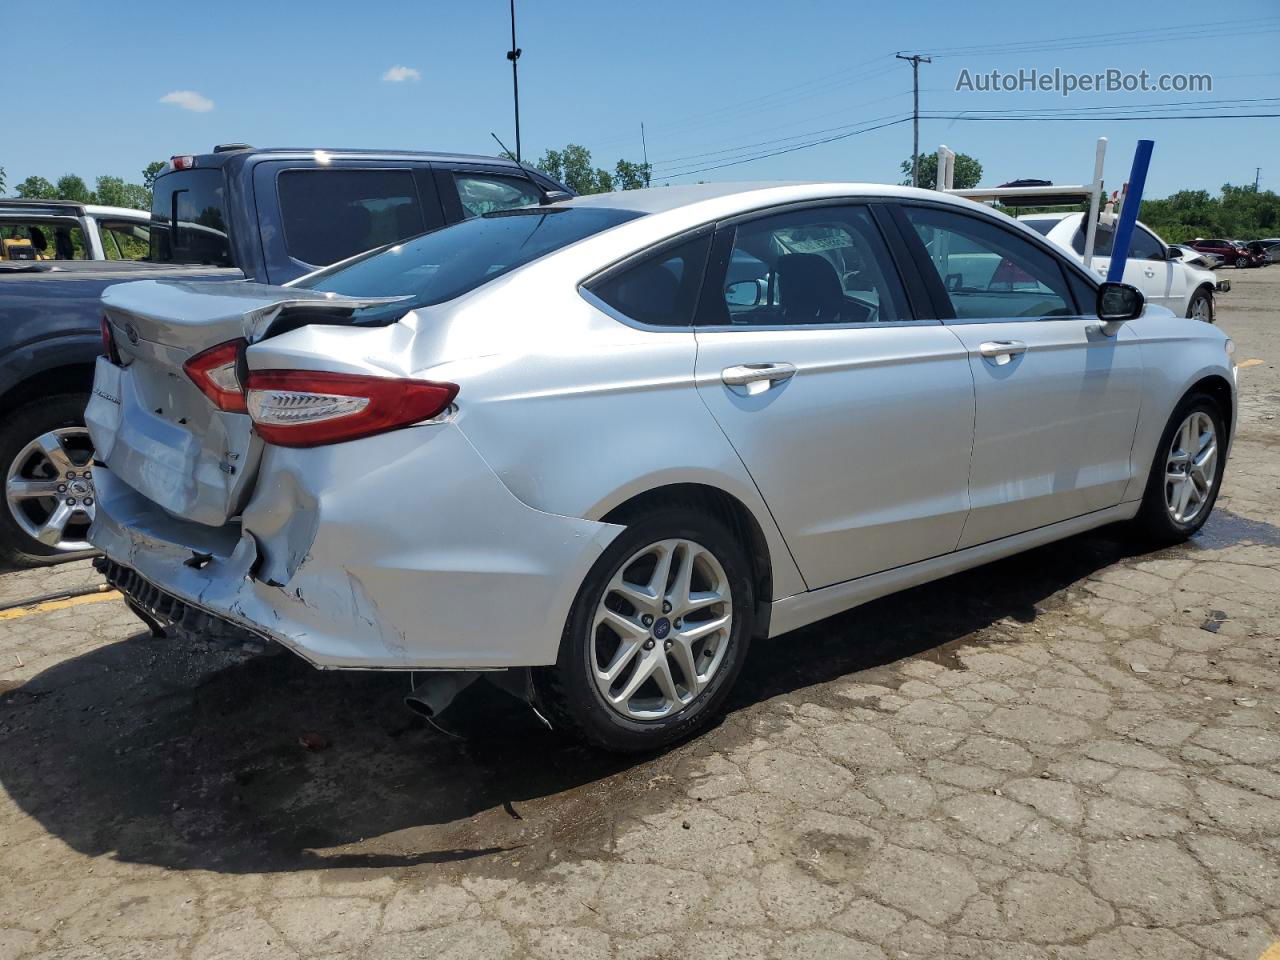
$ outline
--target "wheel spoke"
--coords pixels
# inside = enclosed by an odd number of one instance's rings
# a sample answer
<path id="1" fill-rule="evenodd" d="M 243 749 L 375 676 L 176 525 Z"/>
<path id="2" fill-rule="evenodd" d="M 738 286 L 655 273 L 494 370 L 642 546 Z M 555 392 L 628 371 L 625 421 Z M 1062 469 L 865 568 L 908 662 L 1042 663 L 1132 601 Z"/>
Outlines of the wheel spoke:
<path id="1" fill-rule="evenodd" d="M 659 689 L 668 702 L 668 709 L 662 712 L 668 712 L 681 704 L 682 700 L 676 687 L 669 661 L 665 655 L 654 657 L 654 666 L 652 675 Z"/>
<path id="2" fill-rule="evenodd" d="M 653 573 L 648 586 L 651 593 L 657 597 L 664 597 L 668 580 L 670 576 L 670 569 L 674 557 L 675 549 L 670 543 L 655 544 L 658 554 Z"/>
<path id="3" fill-rule="evenodd" d="M 696 695 L 702 690 L 703 682 L 697 671 L 694 652 L 690 641 L 685 636 L 677 636 L 673 638 L 671 648 L 668 652 L 669 657 L 677 663 L 684 677 L 686 685 L 691 695 Z"/>
<path id="4" fill-rule="evenodd" d="M 658 596 L 650 592 L 647 588 L 636 585 L 622 579 L 620 573 L 614 580 L 609 589 L 622 597 L 638 610 L 650 612 L 655 614 L 659 612 L 660 601 Z"/>
<path id="5" fill-rule="evenodd" d="M 626 616 L 602 606 L 598 612 L 596 626 L 603 624 L 612 628 L 621 639 L 636 638 L 642 639 L 648 636 L 648 628 Z"/>
<path id="6" fill-rule="evenodd" d="M 603 670 L 597 669 L 597 675 L 601 680 L 606 681 L 611 685 L 632 661 L 637 653 L 641 648 L 641 643 L 638 639 L 633 641 L 622 641 L 609 666 Z"/>
<path id="7" fill-rule="evenodd" d="M 40 450 L 59 474 L 63 474 L 76 467 L 57 432 L 50 432 L 40 436 L 35 442 Z"/>
<path id="8" fill-rule="evenodd" d="M 665 598 L 670 605 L 670 611 L 673 616 L 679 616 L 688 611 L 692 588 L 694 565 L 697 555 L 695 548 L 691 544 L 684 543 L 678 549 L 679 561 L 671 588 L 665 593 Z"/>
<path id="9" fill-rule="evenodd" d="M 730 622 L 731 616 L 725 615 L 711 620 L 694 622 L 683 627 L 679 632 L 679 636 L 691 644 L 710 635 L 723 628 Z"/>
<path id="10" fill-rule="evenodd" d="M 659 661 L 665 663 L 665 659 L 662 655 L 650 655 L 641 657 L 628 681 L 622 690 L 615 696 L 610 696 L 611 701 L 625 707 L 630 700 L 644 683 L 653 675 Z"/>
<path id="11" fill-rule="evenodd" d="M 1177 519 L 1182 520 L 1186 520 L 1186 512 L 1194 486 L 1189 478 L 1184 478 L 1179 492 L 1177 508 L 1175 512 Z"/>
<path id="12" fill-rule="evenodd" d="M 37 538 L 40 542 L 48 546 L 56 546 L 63 538 L 65 527 L 74 512 L 73 508 L 61 501 L 38 531 Z"/>
<path id="13" fill-rule="evenodd" d="M 14 478 L 7 483 L 7 491 L 10 497 L 16 499 L 26 499 L 57 496 L 57 488 L 61 480 L 33 480 L 21 478 Z"/>

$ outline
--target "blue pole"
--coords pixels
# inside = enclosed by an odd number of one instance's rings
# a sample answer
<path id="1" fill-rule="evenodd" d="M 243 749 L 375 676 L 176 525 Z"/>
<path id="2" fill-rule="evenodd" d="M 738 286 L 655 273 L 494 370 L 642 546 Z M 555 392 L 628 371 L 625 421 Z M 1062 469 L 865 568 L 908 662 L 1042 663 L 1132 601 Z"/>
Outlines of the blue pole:
<path id="1" fill-rule="evenodd" d="M 1154 144 L 1153 140 L 1139 140 L 1137 146 L 1120 217 L 1116 229 L 1112 255 L 1107 276 L 1107 281 L 1118 282 L 1123 280 L 1124 270 L 1138 214 Z"/>

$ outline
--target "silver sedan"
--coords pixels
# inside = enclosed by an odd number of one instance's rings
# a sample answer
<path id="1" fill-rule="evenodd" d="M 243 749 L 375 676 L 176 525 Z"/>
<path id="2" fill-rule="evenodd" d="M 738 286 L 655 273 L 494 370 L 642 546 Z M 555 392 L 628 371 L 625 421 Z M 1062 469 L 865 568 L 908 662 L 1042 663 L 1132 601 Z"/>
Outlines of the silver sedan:
<path id="1" fill-rule="evenodd" d="M 1033 231 L 985 207 L 932 192 L 865 184 L 685 186 L 594 196 L 487 215 L 370 252 L 282 287 L 145 281 L 112 287 L 105 296 L 105 344 L 87 417 L 97 455 L 98 512 L 89 539 L 106 554 L 101 566 L 152 628 L 205 636 L 249 633 L 283 644 L 318 667 L 431 671 L 413 702 L 430 714 L 480 670 L 528 701 L 553 724 L 609 750 L 651 750 L 698 730 L 718 711 L 742 667 L 748 646 L 892 592 L 1118 520 L 1155 543 L 1182 540 L 1203 525 L 1218 494 L 1236 414 L 1233 345 L 1217 328 L 1144 304 L 1138 290 L 1099 281 Z"/>

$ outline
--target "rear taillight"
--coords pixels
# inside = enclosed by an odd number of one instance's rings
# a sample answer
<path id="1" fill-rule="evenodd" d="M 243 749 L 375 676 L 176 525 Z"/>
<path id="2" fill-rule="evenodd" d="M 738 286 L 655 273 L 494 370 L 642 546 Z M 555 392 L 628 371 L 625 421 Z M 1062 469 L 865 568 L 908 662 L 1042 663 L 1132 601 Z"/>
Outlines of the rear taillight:
<path id="1" fill-rule="evenodd" d="M 228 412 L 243 413 L 247 412 L 244 393 L 237 374 L 237 365 L 241 351 L 248 345 L 244 339 L 238 339 L 213 346 L 189 358 L 183 365 L 183 369 L 199 389 L 221 410 Z"/>
<path id="2" fill-rule="evenodd" d="M 195 165 L 195 158 L 191 155 L 176 155 L 171 157 L 170 162 L 174 170 L 182 171 L 192 169 Z"/>
<path id="3" fill-rule="evenodd" d="M 279 446 L 308 447 L 347 441 L 395 429 L 435 417 L 447 410 L 460 389 L 456 384 L 420 380 L 298 370 L 249 371 L 247 387 L 247 409 L 261 438 Z"/>
<path id="4" fill-rule="evenodd" d="M 115 342 L 110 322 L 105 316 L 101 318 L 100 325 L 104 356 L 113 364 L 120 365 L 121 361 Z"/>

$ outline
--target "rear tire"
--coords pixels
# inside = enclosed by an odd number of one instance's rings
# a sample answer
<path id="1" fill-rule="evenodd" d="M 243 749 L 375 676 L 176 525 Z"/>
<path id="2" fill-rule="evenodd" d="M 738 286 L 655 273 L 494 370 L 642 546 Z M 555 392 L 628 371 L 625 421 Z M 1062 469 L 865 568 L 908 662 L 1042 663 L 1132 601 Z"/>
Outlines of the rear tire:
<path id="1" fill-rule="evenodd" d="M 1163 433 L 1153 461 L 1142 503 L 1135 521 L 1136 530 L 1145 540 L 1164 545 L 1182 542 L 1198 531 L 1211 513 L 1221 486 L 1228 437 L 1222 411 L 1216 400 L 1206 394 L 1194 393 L 1184 398 L 1174 411 Z"/>
<path id="2" fill-rule="evenodd" d="M 1187 315 L 1188 318 L 1198 319 L 1208 323 L 1215 323 L 1213 297 L 1205 290 L 1201 289 L 1194 294 L 1189 304 Z"/>
<path id="3" fill-rule="evenodd" d="M 93 499 L 91 482 L 85 483 L 83 473 L 93 458 L 83 418 L 89 396 L 81 394 L 60 394 L 35 400 L 6 413 L 0 426 L 0 480 L 4 480 L 4 496 L 0 506 L 0 561 L 19 567 L 33 567 L 89 555 L 92 551 L 85 539 L 93 507 L 84 503 L 84 494 Z M 67 535 L 55 544 L 43 543 L 31 534 L 50 518 L 72 491 L 57 492 L 56 487 L 45 497 L 31 497 L 19 492 L 20 485 L 62 479 L 62 472 L 54 462 L 69 453 L 69 463 L 86 489 L 73 506 L 63 507 L 68 519 L 62 531 Z M 56 435 L 63 441 L 55 458 L 44 457 L 32 447 L 40 438 Z"/>
<path id="4" fill-rule="evenodd" d="M 553 726 L 606 751 L 629 753 L 657 750 L 701 730 L 716 716 L 742 668 L 752 635 L 755 597 L 745 549 L 721 523 L 693 509 L 670 507 L 651 512 L 632 522 L 608 547 L 586 575 L 567 620 L 556 665 L 533 670 L 535 693 Z"/>

